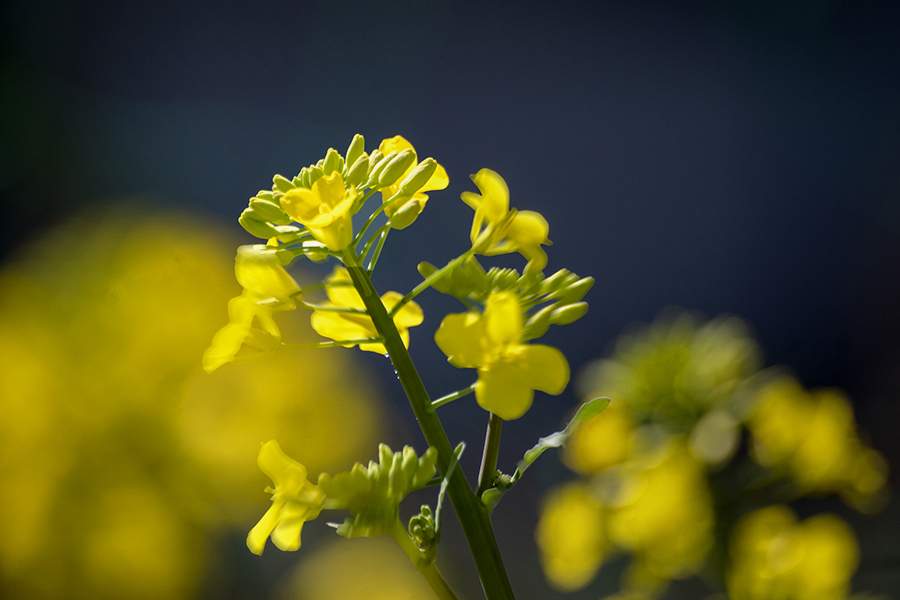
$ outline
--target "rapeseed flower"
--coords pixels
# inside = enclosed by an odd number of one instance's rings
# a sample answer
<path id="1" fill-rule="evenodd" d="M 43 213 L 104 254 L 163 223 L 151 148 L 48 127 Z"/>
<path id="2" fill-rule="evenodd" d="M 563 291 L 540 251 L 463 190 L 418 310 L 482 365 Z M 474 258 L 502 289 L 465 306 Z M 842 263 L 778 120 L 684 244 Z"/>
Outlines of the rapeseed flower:
<path id="1" fill-rule="evenodd" d="M 542 215 L 533 211 L 518 211 L 509 209 L 509 190 L 505 181 L 497 172 L 484 168 L 471 177 L 482 195 L 464 191 L 460 198 L 475 211 L 470 237 L 475 252 L 487 256 L 518 252 L 526 258 L 535 270 L 541 271 L 547 264 L 547 256 L 541 245 L 549 245 L 549 225 Z"/>
<path id="2" fill-rule="evenodd" d="M 272 493 L 272 505 L 255 527 L 247 535 L 247 547 L 255 554 L 262 555 L 266 540 L 270 535 L 277 548 L 286 551 L 297 550 L 301 544 L 301 530 L 304 522 L 317 518 L 325 502 L 325 494 L 320 487 L 307 481 L 307 469 L 301 464 L 289 458 L 282 450 L 277 441 L 272 440 L 262 445 L 258 458 L 258 465 L 263 472 L 272 479 L 275 489 L 267 488 L 266 491 Z"/>
<path id="3" fill-rule="evenodd" d="M 575 482 L 553 491 L 545 500 L 535 535 L 544 571 L 550 583 L 560 590 L 569 592 L 581 589 L 591 582 L 605 557 L 609 546 L 604 529 L 605 521 L 604 508 L 592 495 L 587 485 Z"/>
<path id="4" fill-rule="evenodd" d="M 324 310 L 316 310 L 311 317 L 311 324 L 314 330 L 321 335 L 337 341 L 359 339 L 375 338 L 380 336 L 371 318 L 365 313 L 339 312 Z M 365 311 L 365 305 L 362 298 L 353 286 L 349 273 L 344 267 L 336 267 L 327 280 L 326 291 L 329 301 L 324 303 L 322 307 L 341 307 Z M 421 306 L 411 301 L 403 306 L 393 317 L 394 323 L 398 330 L 405 346 L 409 346 L 409 336 L 408 329 L 421 324 L 424 318 Z M 402 295 L 394 291 L 388 291 L 380 297 L 388 312 L 402 299 Z M 381 342 L 359 343 L 359 349 L 386 355 L 387 351 Z"/>
<path id="5" fill-rule="evenodd" d="M 280 200 L 281 208 L 294 220 L 304 225 L 317 240 L 333 251 L 341 251 L 349 246 L 353 238 L 352 223 L 352 209 L 359 194 L 354 186 L 347 187 L 340 173 L 336 171 L 329 175 L 321 177 L 312 184 L 311 189 L 297 187 L 289 189 Z"/>
<path id="6" fill-rule="evenodd" d="M 241 295 L 230 300 L 228 304 L 229 323 L 215 334 L 210 347 L 204 352 L 202 364 L 205 371 L 209 374 L 227 362 L 232 362 L 243 345 L 265 352 L 275 351 L 281 343 L 281 334 L 273 318 L 276 313 L 297 308 L 292 296 L 301 290 L 284 269 L 274 252 L 261 245 L 239 246 L 235 264 L 235 276 L 244 289 Z"/>
<path id="7" fill-rule="evenodd" d="M 730 566 L 725 580 L 729 596 L 735 600 L 768 600 L 773 597 L 788 600 L 841 600 L 847 597 L 850 580 L 858 564 L 859 551 L 853 532 L 846 523 L 834 515 L 820 513 L 799 524 L 793 512 L 785 505 L 775 505 L 756 511 L 744 517 L 735 527 L 730 546 Z"/>
<path id="8" fill-rule="evenodd" d="M 524 322 L 523 310 L 516 295 L 508 292 L 493 292 L 488 298 L 483 315 L 472 313 L 450 314 L 445 317 L 435 335 L 435 342 L 447 356 L 450 363 L 459 368 L 478 368 L 478 380 L 475 386 L 476 400 L 481 407 L 506 420 L 518 419 L 531 407 L 535 389 L 557 396 L 565 389 L 570 375 L 568 363 L 560 351 L 549 346 L 523 344 Z"/>
<path id="9" fill-rule="evenodd" d="M 748 423 L 752 436 L 751 455 L 763 466 L 786 469 L 804 492 L 823 493 L 838 492 L 851 504 L 863 510 L 881 492 L 886 480 L 886 464 L 880 454 L 864 445 L 857 434 L 852 408 L 848 400 L 837 390 L 823 390 L 808 392 L 792 378 L 784 377 L 769 384 L 761 391 Z"/>
<path id="10" fill-rule="evenodd" d="M 433 173 L 418 190 L 412 190 L 412 194 L 406 198 L 400 197 L 385 208 L 385 213 L 391 220 L 391 226 L 397 229 L 402 229 L 412 224 L 424 208 L 429 196 L 425 192 L 445 189 L 449 184 L 449 179 L 443 166 L 438 163 Z M 404 138 L 398 135 L 391 138 L 384 139 L 379 146 L 379 150 L 383 155 L 387 155 L 395 151 L 399 153 L 409 149 L 416 158 L 400 177 L 393 183 L 382 188 L 381 192 L 383 202 L 387 202 L 397 194 L 407 176 L 414 171 L 419 164 L 414 147 Z"/>

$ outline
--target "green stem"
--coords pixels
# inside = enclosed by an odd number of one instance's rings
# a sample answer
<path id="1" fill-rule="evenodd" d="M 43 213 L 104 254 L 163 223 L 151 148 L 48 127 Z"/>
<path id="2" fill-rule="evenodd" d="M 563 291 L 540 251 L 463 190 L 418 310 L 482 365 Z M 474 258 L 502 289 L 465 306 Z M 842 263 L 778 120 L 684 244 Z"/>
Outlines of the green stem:
<path id="1" fill-rule="evenodd" d="M 433 560 L 424 560 L 423 554 L 417 547 L 404 529 L 398 519 L 394 527 L 393 536 L 427 582 L 439 600 L 458 600 L 457 597 L 439 572 Z"/>
<path id="2" fill-rule="evenodd" d="M 428 288 L 444 274 L 456 266 L 470 257 L 474 254 L 474 250 L 469 250 L 444 266 L 427 277 L 411 291 L 399 302 L 390 310 L 390 316 L 394 316 L 402 307 Z"/>
<path id="3" fill-rule="evenodd" d="M 370 277 L 374 271 L 376 265 L 385 244 L 386 238 L 391 229 L 389 225 L 384 227 L 379 234 L 379 239 L 373 255 L 367 267 L 367 271 Z"/>
<path id="4" fill-rule="evenodd" d="M 482 494 L 493 486 L 493 481 L 497 463 L 503 419 L 490 412 L 486 433 L 484 448 L 476 495 L 480 499 Z"/>
<path id="5" fill-rule="evenodd" d="M 438 451 L 438 467 L 441 473 L 447 473 L 453 457 L 453 449 L 433 406 L 423 383 L 394 323 L 377 294 L 366 270 L 360 267 L 352 250 L 348 248 L 344 253 L 344 260 L 352 279 L 366 306 L 377 330 L 385 338 L 383 342 L 423 433 L 427 443 Z M 461 469 L 454 469 L 449 479 L 448 493 L 462 528 L 477 568 L 487 600 L 513 600 L 514 596 L 499 550 L 487 510 L 473 493 Z"/>
<path id="6" fill-rule="evenodd" d="M 316 349 L 323 348 L 346 347 L 359 344 L 378 343 L 383 343 L 383 337 L 375 337 L 373 338 L 368 338 L 345 340 L 338 340 L 323 342 L 302 344 L 300 343 L 282 343 L 281 348 L 286 349 Z"/>
<path id="7" fill-rule="evenodd" d="M 433 408 L 437 408 L 474 392 L 476 383 L 472 385 L 442 397 L 432 402 L 431 404 Z"/>
<path id="8" fill-rule="evenodd" d="M 357 308 L 342 306 L 333 306 L 308 303 L 300 299 L 296 299 L 297 303 L 305 308 L 318 311 L 360 314 L 367 314 L 367 310 Z"/>

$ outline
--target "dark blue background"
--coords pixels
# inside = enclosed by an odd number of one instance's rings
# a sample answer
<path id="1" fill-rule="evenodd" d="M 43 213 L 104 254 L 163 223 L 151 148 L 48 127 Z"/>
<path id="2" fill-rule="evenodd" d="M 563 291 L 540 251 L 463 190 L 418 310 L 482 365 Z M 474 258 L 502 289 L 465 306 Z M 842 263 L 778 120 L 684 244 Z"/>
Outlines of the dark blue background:
<path id="1" fill-rule="evenodd" d="M 461 191 L 475 189 L 466 176 L 488 166 L 506 177 L 515 207 L 541 211 L 551 224 L 550 271 L 563 267 L 596 278 L 589 315 L 573 327 L 553 329 L 544 341 L 564 349 L 574 370 L 601 354 L 624 328 L 674 305 L 714 315 L 728 311 L 749 320 L 771 363 L 788 364 L 808 387 L 841 385 L 853 396 L 860 421 L 897 471 L 900 467 L 900 310 L 900 3 L 867 1 L 606 2 L 592 3 L 399 1 L 388 3 L 268 2 L 70 2 L 6 1 L 0 10 L 0 183 L 3 253 L 78 211 L 135 198 L 153 205 L 192 209 L 232 224 L 252 193 L 270 185 L 272 173 L 294 174 L 333 146 L 343 152 L 354 132 L 365 134 L 369 148 L 398 132 L 448 168 L 450 189 L 435 193 L 415 227 L 392 234 L 375 282 L 384 289 L 408 289 L 419 280 L 414 267 L 421 259 L 440 264 L 466 249 L 471 211 L 457 199 Z M 428 321 L 412 335 L 423 377 L 436 396 L 470 383 L 473 372 L 452 369 L 429 340 L 442 313 L 459 308 L 433 293 L 422 298 Z M 569 390 L 560 398 L 539 397 L 528 417 L 507 425 L 501 462 L 510 465 L 537 437 L 554 429 L 578 398 Z M 564 474 L 553 464 L 537 472 L 498 524 L 499 535 L 530 541 L 538 496 Z M 485 418 L 472 422 L 471 405 L 446 408 L 451 439 L 468 439 L 473 470 Z M 528 585 L 542 586 L 534 558 L 510 549 Z M 398 403 L 403 399 L 383 359 L 372 359 Z"/>

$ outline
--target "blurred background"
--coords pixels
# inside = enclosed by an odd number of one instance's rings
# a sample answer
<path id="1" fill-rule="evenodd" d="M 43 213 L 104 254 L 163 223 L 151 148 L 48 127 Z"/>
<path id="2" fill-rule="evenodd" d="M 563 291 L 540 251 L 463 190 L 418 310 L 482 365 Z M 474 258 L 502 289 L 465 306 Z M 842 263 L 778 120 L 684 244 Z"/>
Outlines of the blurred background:
<path id="1" fill-rule="evenodd" d="M 0 8 L 0 226 L 0 515 L 0 596 L 14 598 L 305 598 L 428 597 L 402 554 L 370 540 L 339 541 L 321 519 L 306 526 L 301 552 L 250 555 L 243 538 L 267 506 L 266 479 L 255 466 L 259 444 L 274 437 L 315 476 L 375 457 L 377 442 L 424 444 L 389 364 L 380 356 L 342 350 L 283 353 L 266 362 L 226 366 L 209 377 L 200 370 L 201 353 L 227 318 L 226 301 L 241 291 L 233 276 L 234 247 L 254 241 L 235 222 L 251 195 L 270 186 L 273 173 L 291 175 L 362 133 L 368 150 L 397 133 L 447 168 L 451 187 L 435 194 L 414 227 L 392 233 L 375 277 L 380 289 L 408 290 L 420 280 L 415 267 L 423 259 L 439 265 L 467 249 L 471 211 L 459 199 L 471 173 L 488 166 L 506 178 L 514 207 L 541 211 L 551 226 L 548 273 L 561 268 L 596 278 L 589 314 L 575 326 L 551 329 L 543 342 L 563 349 L 575 373 L 610 351 L 621 332 L 682 308 L 710 318 L 725 313 L 745 319 L 764 365 L 784 365 L 806 390 L 837 386 L 847 392 L 865 441 L 900 471 L 900 39 L 900 4 L 885 1 L 505 3 L 431 2 L 81 2 L 7 0 Z M 519 598 L 598 598 L 617 590 L 623 562 L 613 562 L 579 591 L 566 593 L 546 580 L 534 539 L 543 497 L 577 475 L 548 453 L 501 503 L 493 520 Z M 800 519 L 824 511 L 838 514 L 854 528 L 861 553 L 852 589 L 900 597 L 900 512 L 895 503 L 864 517 L 828 495 L 792 504 Z M 427 320 L 411 332 L 413 355 L 433 396 L 471 384 L 472 373 L 450 367 L 431 339 L 443 314 L 461 307 L 431 292 L 420 298 Z M 537 438 L 559 428 L 591 385 L 571 386 L 561 397 L 540 396 L 529 414 L 505 427 L 499 467 L 508 471 Z M 451 440 L 470 443 L 462 465 L 473 478 L 487 415 L 464 399 L 441 409 Z M 449 524 L 439 560 L 448 579 L 468 598 L 480 590 L 457 528 Z M 300 309 L 278 317 L 286 336 L 313 339 Z M 321 279 L 333 266 L 306 264 L 291 271 L 300 282 Z M 704 597 L 695 587 L 674 585 L 666 598 Z M 354 581 L 340 575 L 348 564 L 361 575 Z"/>

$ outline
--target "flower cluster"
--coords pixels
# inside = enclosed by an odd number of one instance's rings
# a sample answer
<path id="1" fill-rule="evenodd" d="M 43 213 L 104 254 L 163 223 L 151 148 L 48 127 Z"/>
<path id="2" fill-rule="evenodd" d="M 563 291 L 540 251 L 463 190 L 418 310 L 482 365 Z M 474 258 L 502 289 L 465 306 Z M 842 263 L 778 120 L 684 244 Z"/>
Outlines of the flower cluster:
<path id="1" fill-rule="evenodd" d="M 584 588 L 608 557 L 619 551 L 633 556 L 622 586 L 635 597 L 656 597 L 664 591 L 669 580 L 690 576 L 709 566 L 709 552 L 715 543 L 726 548 L 733 537 L 727 578 L 732 599 L 842 597 L 855 566 L 855 543 L 849 528 L 835 517 L 813 518 L 795 530 L 793 515 L 763 542 L 763 527 L 751 524 L 771 521 L 766 515 L 791 513 L 785 508 L 772 508 L 730 532 L 715 522 L 714 506 L 755 506 L 788 501 L 808 493 L 839 493 L 853 508 L 869 510 L 882 504 L 886 480 L 885 459 L 859 440 L 849 402 L 837 390 L 807 392 L 794 380 L 779 372 L 760 371 L 759 350 L 738 319 L 721 318 L 705 323 L 686 315 L 665 319 L 640 332 L 623 337 L 610 358 L 596 362 L 585 374 L 580 385 L 589 397 L 599 393 L 612 398 L 612 406 L 600 417 L 581 424 L 568 440 L 563 459 L 570 468 L 586 478 L 548 496 L 536 534 L 547 578 L 557 587 L 568 590 Z M 785 554 L 784 578 L 772 580 L 765 569 L 775 569 L 772 553 L 789 539 L 811 557 L 804 567 Z M 847 548 L 847 559 L 838 561 L 833 580 L 821 587 L 806 575 L 821 567 L 837 548 Z M 562 510 L 589 515 L 597 531 L 582 532 L 576 523 L 563 523 Z M 756 464 L 737 460 L 743 427 L 750 432 L 750 454 Z M 766 546 L 774 549 L 768 554 L 751 549 Z M 570 557 L 575 551 L 583 555 L 579 562 Z"/>

